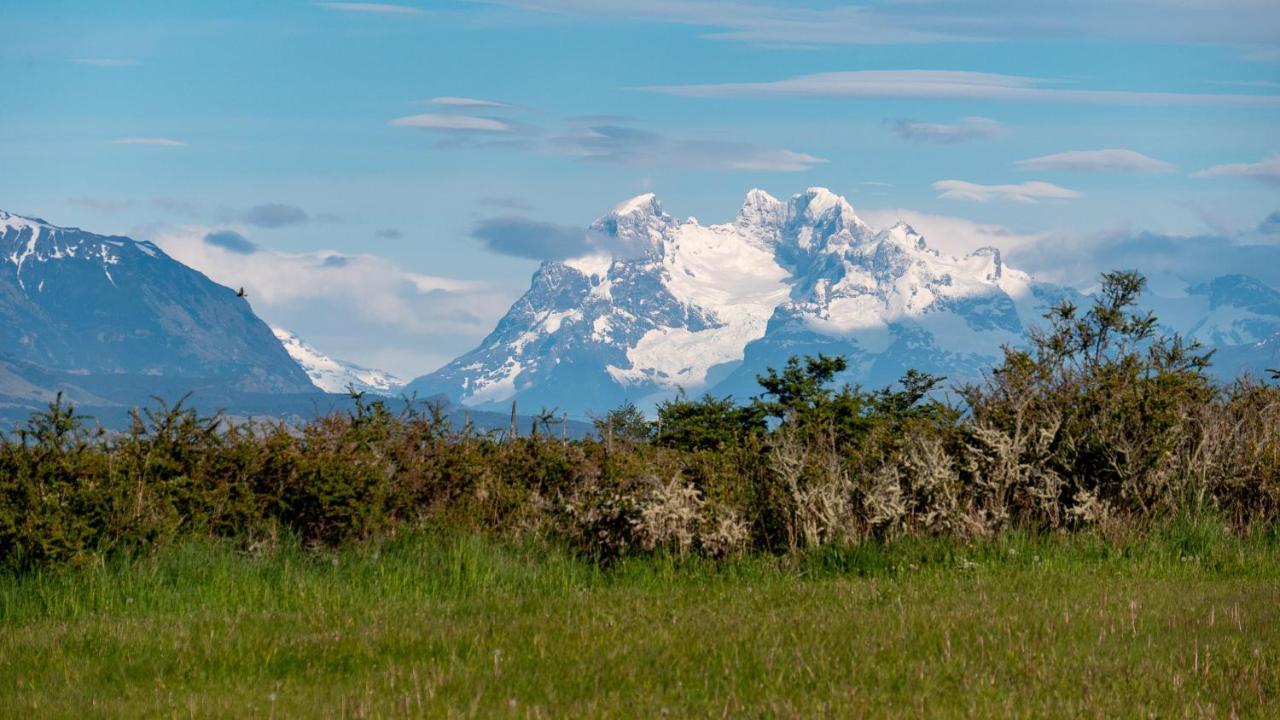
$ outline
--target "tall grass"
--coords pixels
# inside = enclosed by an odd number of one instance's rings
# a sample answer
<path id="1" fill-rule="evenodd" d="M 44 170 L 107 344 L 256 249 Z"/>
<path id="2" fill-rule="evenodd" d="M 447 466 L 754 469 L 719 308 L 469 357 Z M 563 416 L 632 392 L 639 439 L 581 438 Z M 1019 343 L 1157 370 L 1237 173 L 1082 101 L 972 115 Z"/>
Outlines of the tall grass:
<path id="1" fill-rule="evenodd" d="M 722 560 L 662 553 L 622 558 L 608 567 L 535 540 L 502 541 L 446 531 L 418 531 L 316 552 L 289 538 L 269 553 L 250 555 L 228 541 L 189 538 L 159 552 L 74 567 L 44 568 L 0 579 L 0 716 L 294 716 L 405 717 L 692 716 L 779 717 L 920 715 L 950 717 L 1270 716 L 1280 700 L 1280 542 L 1273 534 L 1241 538 L 1213 519 L 1186 518 L 1128 537 L 1106 537 L 1094 530 L 1068 534 L 1011 532 L 971 543 L 925 536 Z"/>

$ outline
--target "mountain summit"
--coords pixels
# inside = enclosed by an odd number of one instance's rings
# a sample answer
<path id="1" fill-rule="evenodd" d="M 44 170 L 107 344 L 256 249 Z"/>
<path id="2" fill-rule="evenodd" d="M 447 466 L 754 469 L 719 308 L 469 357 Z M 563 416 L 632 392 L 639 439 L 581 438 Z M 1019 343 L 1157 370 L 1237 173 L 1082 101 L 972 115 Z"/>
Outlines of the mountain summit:
<path id="1" fill-rule="evenodd" d="M 945 372 L 978 367 L 993 358 L 1002 343 L 1016 341 L 1057 291 L 1036 286 L 1026 275 L 1003 266 L 998 250 L 984 249 L 962 258 L 941 255 L 905 223 L 877 232 L 858 217 L 846 199 L 816 186 L 783 202 L 760 190 L 749 191 L 733 223 L 705 226 L 692 219 L 679 223 L 650 193 L 628 200 L 589 226 L 604 251 L 583 257 L 542 263 L 529 288 L 476 349 L 409 385 L 410 392 L 442 393 L 473 406 L 493 406 L 516 399 L 533 406 L 554 406 L 577 413 L 605 409 L 629 398 L 647 405 L 679 390 L 753 393 L 755 374 L 793 354 L 820 350 L 849 356 L 856 381 L 888 382 L 904 367 Z"/>
<path id="2" fill-rule="evenodd" d="M 243 298 L 169 256 L 152 243 L 118 236 L 104 236 L 0 211 L 0 353 L 5 361 L 21 363 L 83 379 L 85 386 L 96 384 L 94 378 L 110 379 L 112 389 L 143 383 L 146 378 L 174 380 L 187 389 L 203 386 L 263 393 L 313 392 L 310 380 Z"/>

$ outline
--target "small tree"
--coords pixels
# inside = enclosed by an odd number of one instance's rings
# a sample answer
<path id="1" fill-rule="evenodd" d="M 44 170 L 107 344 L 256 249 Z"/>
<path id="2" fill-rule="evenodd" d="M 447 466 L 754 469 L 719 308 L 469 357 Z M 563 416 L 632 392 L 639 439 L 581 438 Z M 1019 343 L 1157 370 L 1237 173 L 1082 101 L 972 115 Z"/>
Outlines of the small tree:
<path id="1" fill-rule="evenodd" d="M 647 441 L 654 432 L 653 424 L 633 402 L 628 401 L 619 407 L 609 411 L 603 417 L 595 418 L 593 422 L 597 434 L 607 442 L 617 441 L 635 443 Z"/>
<path id="2" fill-rule="evenodd" d="M 721 449 L 738 445 L 748 436 L 764 433 L 766 426 L 764 414 L 757 405 L 739 406 L 729 397 L 717 398 L 708 394 L 698 401 L 690 401 L 682 389 L 675 399 L 661 403 L 658 407 L 658 426 L 654 441 L 660 445 L 692 450 Z"/>

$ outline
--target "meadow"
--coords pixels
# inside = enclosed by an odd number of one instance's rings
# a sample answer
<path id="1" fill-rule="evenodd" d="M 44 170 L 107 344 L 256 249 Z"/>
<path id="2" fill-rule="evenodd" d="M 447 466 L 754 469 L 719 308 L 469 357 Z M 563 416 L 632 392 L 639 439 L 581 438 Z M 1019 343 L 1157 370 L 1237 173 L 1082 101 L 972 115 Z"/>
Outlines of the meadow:
<path id="1" fill-rule="evenodd" d="M 10 578 L 0 585 L 0 715 L 7 717 L 822 717 L 1273 717 L 1280 706 L 1280 537 L 1237 538 L 1213 521 L 1179 520 L 1141 537 L 1007 533 L 996 541 L 959 544 L 949 540 L 907 539 L 820 551 L 790 558 L 751 556 L 725 562 L 663 555 L 627 559 L 605 568 L 553 546 L 427 531 L 321 553 L 287 542 L 271 553 L 251 557 L 225 543 L 187 542 L 152 556 Z"/>

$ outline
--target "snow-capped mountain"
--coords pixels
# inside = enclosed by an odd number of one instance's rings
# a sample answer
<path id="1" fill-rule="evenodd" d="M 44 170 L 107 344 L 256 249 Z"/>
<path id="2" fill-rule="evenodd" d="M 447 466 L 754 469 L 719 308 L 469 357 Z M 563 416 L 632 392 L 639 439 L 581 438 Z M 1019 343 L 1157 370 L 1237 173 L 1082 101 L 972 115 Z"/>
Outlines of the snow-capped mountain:
<path id="1" fill-rule="evenodd" d="M 188 390 L 203 384 L 244 392 L 311 392 L 311 381 L 242 297 L 170 257 L 153 244 L 123 237 L 98 235 L 0 211 L 0 355 L 19 363 L 83 379 L 86 387 L 99 377 L 113 378 L 110 387 L 140 386 L 143 379 L 180 379 Z"/>
<path id="2" fill-rule="evenodd" d="M 351 390 L 379 395 L 395 395 L 405 384 L 403 380 L 389 373 L 334 359 L 322 353 L 293 333 L 280 328 L 271 328 L 289 354 L 304 370 L 316 388 L 329 393 L 345 393 Z"/>
<path id="3" fill-rule="evenodd" d="M 605 409 L 627 398 L 647 404 L 682 389 L 747 395 L 756 391 L 754 375 L 798 352 L 838 352 L 854 359 L 853 380 L 875 380 L 901 365 L 939 371 L 989 360 L 1003 343 L 1017 339 L 1051 294 L 1035 286 L 1026 275 L 1002 266 L 997 250 L 983 250 L 964 258 L 948 257 L 928 248 L 922 237 L 903 224 L 878 232 L 859 219 L 848 202 L 823 188 L 812 188 L 784 203 L 759 190 L 750 191 L 734 222 L 709 226 L 670 217 L 651 194 L 626 201 L 589 228 L 611 252 L 541 265 L 529 289 L 477 349 L 409 385 L 410 390 L 444 393 L 467 404 L 482 406 L 517 400 L 580 412 Z"/>
<path id="4" fill-rule="evenodd" d="M 875 387 L 891 383 L 910 368 L 970 380 L 999 358 L 1002 345 L 1023 343 L 1029 326 L 1041 323 L 1046 309 L 1064 297 L 1080 299 L 1076 291 L 1039 282 L 1004 264 L 998 248 L 983 248 L 960 258 L 940 253 L 906 223 L 877 231 L 861 220 L 846 200 L 823 188 L 812 188 L 785 201 L 752 189 L 732 223 L 704 226 L 693 218 L 680 222 L 666 213 L 651 193 L 623 202 L 587 229 L 599 251 L 570 260 L 545 262 L 533 276 L 531 286 L 476 349 L 408 385 L 409 392 L 440 393 L 470 406 L 495 408 L 515 400 L 523 407 L 555 407 L 580 415 L 605 410 L 629 399 L 647 406 L 682 389 L 745 398 L 759 391 L 755 376 L 795 355 L 822 353 L 843 355 L 851 365 L 843 380 Z M 1256 364 L 1280 342 L 1280 320 L 1275 291 L 1250 279 L 1231 276 L 1188 290 L 1184 297 L 1151 302 L 1170 329 L 1201 339 L 1212 346 L 1238 348 L 1224 373 Z"/>

